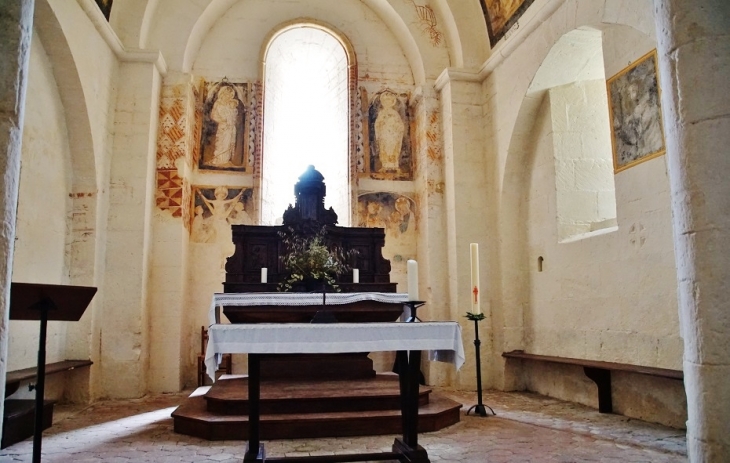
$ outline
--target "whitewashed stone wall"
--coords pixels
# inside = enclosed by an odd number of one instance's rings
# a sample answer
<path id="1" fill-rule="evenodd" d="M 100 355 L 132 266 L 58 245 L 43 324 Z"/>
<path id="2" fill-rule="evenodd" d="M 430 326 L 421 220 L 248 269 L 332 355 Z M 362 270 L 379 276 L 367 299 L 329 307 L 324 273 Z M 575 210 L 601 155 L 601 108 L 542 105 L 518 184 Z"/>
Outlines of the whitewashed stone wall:
<path id="1" fill-rule="evenodd" d="M 628 8 L 619 8 L 618 2 L 565 2 L 539 25 L 525 27 L 532 33 L 520 38 L 519 32 L 507 40 L 521 40 L 485 81 L 488 151 L 496 169 L 504 169 L 501 212 L 501 301 L 495 305 L 495 335 L 504 328 L 504 343 L 495 342 L 493 362 L 502 365 L 498 355 L 504 350 L 521 349 L 540 354 L 603 360 L 680 369 L 683 345 L 679 333 L 669 191 L 665 160 L 663 156 L 614 175 L 618 230 L 560 245 L 556 189 L 555 150 L 560 145 L 550 105 L 556 103 L 555 92 L 549 102 L 531 101 L 525 95 L 538 66 L 562 35 L 584 25 L 603 30 L 604 73 L 608 78 L 654 47 L 651 2 L 635 2 Z M 499 367 L 488 381 L 508 387 L 526 387 L 550 395 L 595 405 L 596 398 L 580 371 L 525 364 L 526 376 L 514 377 L 510 368 L 502 379 Z M 681 405 L 663 416 L 659 407 L 640 417 L 681 426 L 683 413 L 683 388 L 657 384 L 657 401 Z M 617 409 L 636 414 L 636 403 L 617 404 Z M 538 269 L 538 257 L 544 258 L 542 273 Z M 638 380 L 630 388 L 643 389 Z"/>
<path id="2" fill-rule="evenodd" d="M 69 284 L 69 257 L 67 253 L 67 231 L 71 221 L 71 161 L 64 110 L 50 63 L 42 43 L 35 34 L 32 42 L 22 148 L 21 169 L 13 274 L 13 281 L 18 282 L 60 284 Z M 37 362 L 39 326 L 37 321 L 11 321 L 8 369 L 12 370 L 33 367 Z M 49 322 L 47 338 L 47 362 L 64 361 L 67 323 L 59 322 Z"/>

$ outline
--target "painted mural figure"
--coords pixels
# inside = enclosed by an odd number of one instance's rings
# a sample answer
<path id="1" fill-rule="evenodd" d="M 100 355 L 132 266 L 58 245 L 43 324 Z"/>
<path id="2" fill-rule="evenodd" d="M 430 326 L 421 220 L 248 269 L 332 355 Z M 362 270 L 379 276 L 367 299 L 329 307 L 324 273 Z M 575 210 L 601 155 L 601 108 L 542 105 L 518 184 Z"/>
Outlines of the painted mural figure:
<path id="1" fill-rule="evenodd" d="M 218 92 L 218 97 L 212 108 L 210 117 L 217 125 L 217 129 L 215 134 L 214 151 L 210 164 L 218 167 L 230 166 L 235 151 L 237 136 L 238 105 L 233 88 L 228 86 L 222 86 Z"/>
<path id="2" fill-rule="evenodd" d="M 211 232 L 208 220 L 203 216 L 204 210 L 202 206 L 195 206 L 195 216 L 192 222 L 191 229 L 191 241 L 201 243 L 207 242 L 211 236 Z"/>
<path id="3" fill-rule="evenodd" d="M 380 217 L 383 207 L 379 202 L 373 201 L 368 201 L 366 205 L 365 211 L 365 215 L 362 221 L 363 226 L 371 228 L 377 227 L 384 228 L 385 226 L 385 221 Z"/>
<path id="4" fill-rule="evenodd" d="M 391 213 L 389 223 L 389 228 L 393 230 L 397 234 L 403 234 L 408 231 L 412 213 L 410 202 L 408 198 L 404 196 L 399 196 L 394 203 L 395 210 Z"/>
<path id="5" fill-rule="evenodd" d="M 660 118 L 656 116 L 655 105 L 652 101 L 652 96 L 650 92 L 641 93 L 637 82 L 631 82 L 628 87 L 629 98 L 623 102 L 624 110 L 623 120 L 619 127 L 618 133 L 623 143 L 628 147 L 627 151 L 633 150 L 636 157 L 661 150 L 663 146 L 663 137 Z"/>
<path id="6" fill-rule="evenodd" d="M 380 98 L 381 108 L 375 121 L 375 128 L 379 157 L 383 170 L 390 171 L 399 171 L 399 159 L 401 151 L 403 138 L 405 131 L 405 124 L 400 114 L 395 108 L 397 100 L 396 95 L 385 91 Z"/>
<path id="7" fill-rule="evenodd" d="M 226 236 L 230 228 L 228 221 L 229 217 L 235 209 L 234 205 L 237 203 L 243 194 L 243 190 L 232 199 L 226 199 L 229 190 L 226 187 L 220 186 L 215 189 L 214 195 L 216 199 L 210 200 L 199 191 L 197 192 L 212 215 L 209 219 L 212 224 L 212 230 L 215 234 L 214 239 L 219 240 Z"/>
<path id="8" fill-rule="evenodd" d="M 228 222 L 232 225 L 252 225 L 253 223 L 251 218 L 247 211 L 245 211 L 245 205 L 241 202 L 237 202 L 232 209 L 234 209 L 230 216 L 229 215 Z"/>

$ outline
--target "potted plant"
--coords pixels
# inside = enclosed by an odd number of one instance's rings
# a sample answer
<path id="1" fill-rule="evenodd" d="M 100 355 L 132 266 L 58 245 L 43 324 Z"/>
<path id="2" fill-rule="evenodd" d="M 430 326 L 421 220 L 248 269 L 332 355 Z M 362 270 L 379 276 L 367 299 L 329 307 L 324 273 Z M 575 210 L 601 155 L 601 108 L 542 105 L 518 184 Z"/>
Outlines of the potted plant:
<path id="1" fill-rule="evenodd" d="M 298 290 L 311 291 L 324 291 L 327 286 L 338 292 L 340 287 L 336 284 L 336 276 L 344 273 L 349 270 L 348 260 L 354 255 L 356 251 L 345 252 L 337 246 L 327 246 L 325 239 L 326 230 L 323 226 L 315 235 L 305 236 L 297 233 L 291 227 L 280 233 L 286 251 L 281 257 L 284 268 L 288 271 L 288 275 L 279 285 L 279 291 L 294 291 Z"/>

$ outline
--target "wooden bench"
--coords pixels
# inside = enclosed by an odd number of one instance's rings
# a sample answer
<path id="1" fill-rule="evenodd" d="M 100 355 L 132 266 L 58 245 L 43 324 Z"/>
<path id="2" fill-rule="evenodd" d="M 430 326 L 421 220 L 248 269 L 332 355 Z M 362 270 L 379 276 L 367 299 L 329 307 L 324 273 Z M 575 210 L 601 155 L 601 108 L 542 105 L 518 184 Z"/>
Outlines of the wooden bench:
<path id="1" fill-rule="evenodd" d="M 516 359 L 582 366 L 587 377 L 597 384 L 598 392 L 599 413 L 613 413 L 611 390 L 611 371 L 622 371 L 683 381 L 683 371 L 662 368 L 641 366 L 621 363 L 590 360 L 527 353 L 521 350 L 515 350 L 510 352 L 505 352 L 501 355 L 508 359 Z"/>
<path id="2" fill-rule="evenodd" d="M 6 382 L 4 415 L 0 448 L 5 448 L 23 440 L 33 435 L 34 427 L 35 400 L 11 400 L 6 398 L 19 389 L 21 382 L 37 379 L 37 367 L 23 369 L 7 372 Z M 45 376 L 92 365 L 92 360 L 65 360 L 63 361 L 46 364 L 45 369 Z M 53 401 L 44 401 L 43 414 L 43 429 L 46 429 L 52 425 Z"/>

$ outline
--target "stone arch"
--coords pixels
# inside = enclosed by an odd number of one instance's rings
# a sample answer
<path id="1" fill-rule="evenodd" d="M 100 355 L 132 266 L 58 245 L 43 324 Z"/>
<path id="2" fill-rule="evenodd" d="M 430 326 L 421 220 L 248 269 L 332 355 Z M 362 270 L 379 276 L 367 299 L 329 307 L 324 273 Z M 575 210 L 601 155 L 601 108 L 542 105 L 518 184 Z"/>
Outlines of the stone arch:
<path id="1" fill-rule="evenodd" d="M 74 216 L 69 232 L 71 263 L 71 284 L 93 284 L 94 276 L 94 266 L 88 264 L 95 262 L 95 250 L 96 206 L 98 197 L 96 161 L 89 114 L 81 80 L 72 51 L 63 29 L 48 0 L 41 0 L 36 3 L 35 18 L 36 29 L 48 55 L 65 113 L 69 145 L 71 149 L 72 185 L 72 197 Z"/>
<path id="2" fill-rule="evenodd" d="M 417 41 L 404 21 L 386 0 L 363 0 L 363 2 L 375 12 L 391 31 L 400 45 L 410 66 L 414 81 L 417 86 L 424 84 L 426 73 L 422 55 L 419 49 Z M 200 15 L 193 26 L 187 39 L 182 64 L 182 71 L 186 73 L 191 72 L 199 51 L 208 33 L 218 19 L 239 0 L 213 0 Z"/>
<path id="3" fill-rule="evenodd" d="M 567 2 L 560 7 L 571 13 L 556 11 L 556 15 L 565 14 L 569 17 L 561 29 L 543 23 L 532 32 L 533 36 L 525 39 L 538 46 L 530 51 L 532 68 L 523 68 L 530 78 L 520 83 L 521 87 L 514 90 L 513 95 L 521 95 L 505 155 L 502 176 L 499 183 L 501 187 L 499 210 L 511 212 L 503 215 L 499 223 L 499 234 L 502 238 L 501 256 L 509 255 L 510 259 L 500 258 L 503 307 L 508 307 L 520 313 L 511 316 L 510 320 L 517 320 L 522 326 L 504 328 L 514 328 L 522 333 L 522 345 L 530 334 L 524 332 L 524 320 L 530 305 L 530 290 L 529 267 L 535 263 L 528 261 L 526 218 L 528 212 L 523 202 L 528 195 L 534 160 L 531 134 L 538 121 L 538 116 L 545 97 L 545 90 L 537 87 L 535 80 L 540 67 L 556 44 L 567 34 L 578 29 L 595 29 L 603 32 L 630 28 L 636 33 L 653 38 L 652 22 L 645 19 L 652 16 L 651 2 L 643 2 L 630 14 L 618 19 L 614 13 L 622 7 L 618 0 L 608 0 L 604 2 L 593 1 L 594 5 L 589 6 L 585 1 L 585 12 L 592 12 L 579 17 L 574 2 Z M 540 40 L 533 39 L 536 34 L 542 34 Z"/>

